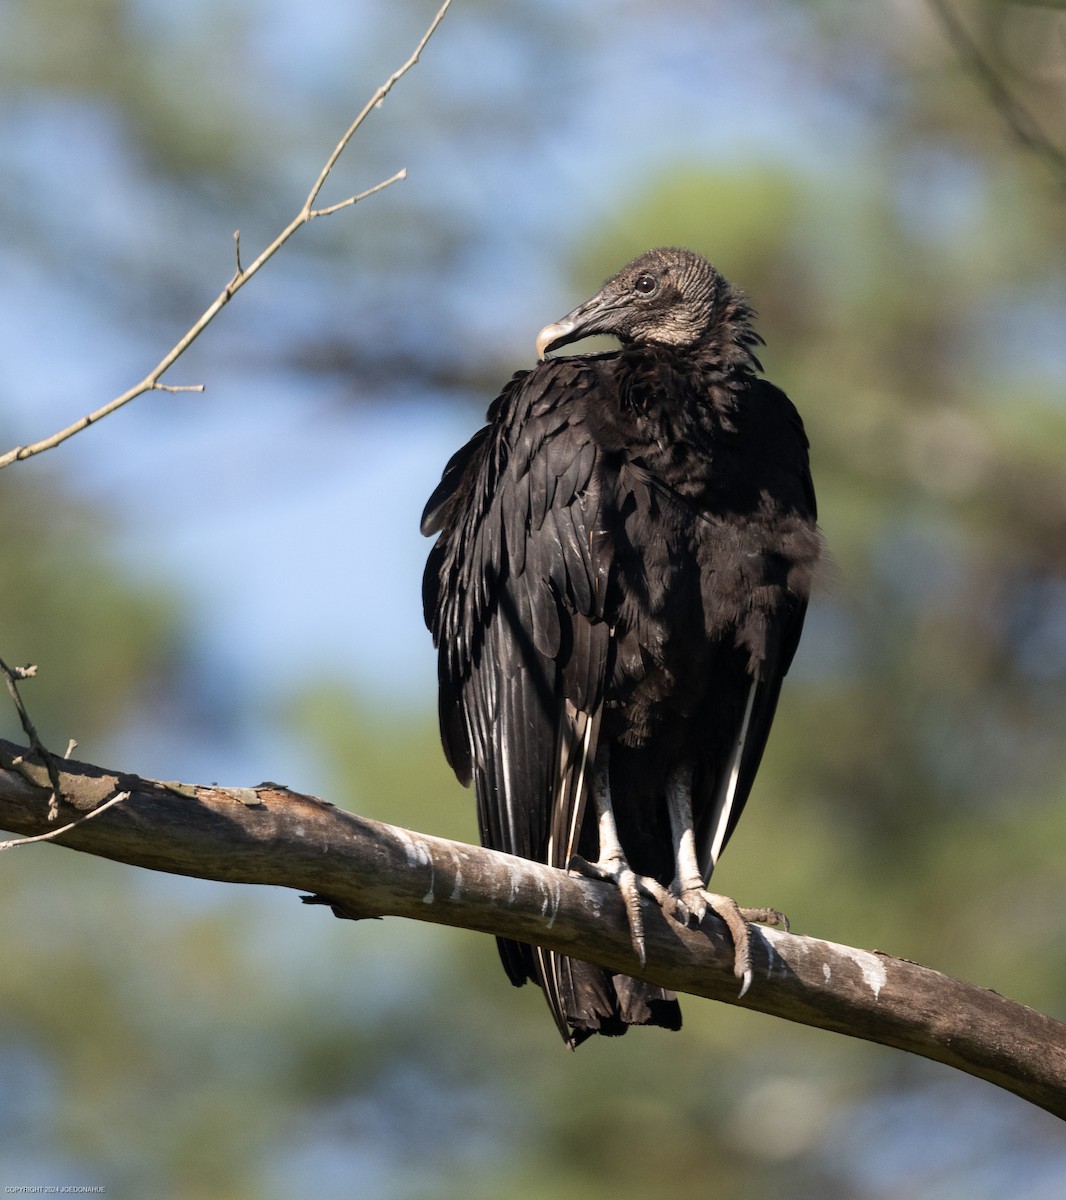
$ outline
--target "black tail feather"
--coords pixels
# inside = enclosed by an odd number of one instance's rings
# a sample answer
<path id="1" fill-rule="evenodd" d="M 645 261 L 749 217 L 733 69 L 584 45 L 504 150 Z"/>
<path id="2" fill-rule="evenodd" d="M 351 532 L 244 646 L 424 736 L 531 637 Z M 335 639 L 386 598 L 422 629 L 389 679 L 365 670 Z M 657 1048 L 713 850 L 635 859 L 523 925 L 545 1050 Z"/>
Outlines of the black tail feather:
<path id="1" fill-rule="evenodd" d="M 672 1030 L 680 1029 L 682 1020 L 680 1006 L 674 993 L 651 983 L 611 972 L 601 967 L 505 939 L 498 939 L 500 955 L 508 975 L 517 987 L 532 979 L 542 988 L 563 1040 L 572 1050 L 594 1035 L 613 1037 L 624 1035 L 631 1025 L 650 1025 Z"/>

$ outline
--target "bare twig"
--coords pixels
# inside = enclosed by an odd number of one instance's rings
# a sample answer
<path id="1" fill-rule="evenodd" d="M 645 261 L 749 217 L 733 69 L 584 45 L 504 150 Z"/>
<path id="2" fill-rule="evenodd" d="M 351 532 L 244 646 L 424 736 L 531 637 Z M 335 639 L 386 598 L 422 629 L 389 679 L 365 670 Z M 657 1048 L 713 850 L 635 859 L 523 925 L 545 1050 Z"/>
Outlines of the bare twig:
<path id="1" fill-rule="evenodd" d="M 324 208 L 315 208 L 315 203 L 325 183 L 345 148 L 373 110 L 381 104 L 397 82 L 418 62 L 422 52 L 450 6 L 451 0 L 445 0 L 408 60 L 379 87 L 344 134 L 327 159 L 298 214 L 247 268 L 241 267 L 239 234 L 235 234 L 237 261 L 235 273 L 222 291 L 189 330 L 144 378 L 124 393 L 60 431 L 35 443 L 16 447 L 0 457 L 0 469 L 56 447 L 148 391 L 203 391 L 203 385 L 170 386 L 160 383 L 162 376 L 193 343 L 237 292 L 274 256 L 298 230 L 315 219 L 354 205 L 406 177 L 406 170 L 402 169 L 370 188 Z"/>
<path id="2" fill-rule="evenodd" d="M 131 793 L 127 790 L 118 793 L 97 807 L 79 816 L 73 820 L 62 826 L 37 835 L 22 837 L 0 841 L 0 852 L 20 846 L 52 840 L 81 824 L 93 819 L 114 805 L 130 798 Z"/>
<path id="3" fill-rule="evenodd" d="M 338 208 L 355 202 L 364 196 L 353 197 L 339 205 L 335 205 L 323 210 L 314 210 L 314 204 L 331 171 L 351 139 L 374 109 L 380 106 L 395 85 L 419 60 L 422 52 L 439 25 L 452 0 L 445 0 L 412 54 L 405 63 L 392 74 L 370 99 L 348 129 L 326 162 L 307 198 L 303 210 L 308 219 L 334 211 Z M 389 180 L 364 194 L 368 195 L 393 181 Z M 405 172 L 400 172 L 395 178 L 405 178 Z"/>
<path id="4" fill-rule="evenodd" d="M 48 810 L 48 821 L 53 821 L 57 817 L 61 790 L 58 768 L 52 754 L 43 744 L 23 702 L 17 684 L 19 680 L 36 677 L 37 671 L 36 665 L 11 668 L 0 658 L 0 672 L 4 676 L 8 690 L 17 712 L 24 732 L 29 740 L 31 749 L 45 765 L 52 790 Z M 72 741 L 68 750 L 68 758 L 76 743 Z"/>
<path id="5" fill-rule="evenodd" d="M 272 783 L 241 789 L 162 783 L 79 763 L 63 764 L 63 800 L 75 813 L 95 810 L 117 792 L 130 792 L 128 800 L 90 822 L 80 822 L 49 840 L 86 852 L 160 871 L 236 883 L 275 885 L 313 894 L 344 917 L 400 916 L 479 931 L 531 943 L 674 989 L 913 1052 L 989 1081 L 1061 1117 L 1066 1117 L 1066 1025 L 1007 998 L 903 959 L 771 929 L 752 930 L 753 984 L 744 997 L 738 996 L 731 943 L 719 918 L 707 917 L 698 929 L 679 926 L 650 904 L 645 911 L 646 966 L 636 962 L 622 899 L 616 887 L 519 858 L 371 821 Z M 47 830 L 44 816 L 47 775 L 32 764 L 11 770 L 20 748 L 0 740 L 0 827 L 31 835 Z"/>
<path id="6" fill-rule="evenodd" d="M 948 0 L 928 0 L 960 59 L 981 85 L 1013 136 L 1022 146 L 1044 159 L 1058 177 L 1060 184 L 1066 185 L 1066 151 L 1054 144 L 1036 118 L 1017 96 L 1013 94 L 965 26 Z"/>

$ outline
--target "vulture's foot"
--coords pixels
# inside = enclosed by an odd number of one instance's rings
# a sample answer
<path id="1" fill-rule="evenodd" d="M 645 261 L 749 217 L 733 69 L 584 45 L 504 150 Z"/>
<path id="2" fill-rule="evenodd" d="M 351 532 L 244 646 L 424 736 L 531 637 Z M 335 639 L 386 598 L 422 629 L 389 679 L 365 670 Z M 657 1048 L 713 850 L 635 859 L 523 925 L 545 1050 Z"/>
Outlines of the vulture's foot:
<path id="1" fill-rule="evenodd" d="M 612 882 L 618 887 L 625 905 L 633 948 L 642 967 L 646 962 L 646 950 L 643 917 L 641 911 L 642 896 L 654 900 L 666 913 L 684 918 L 678 900 L 671 892 L 655 879 L 636 875 L 622 855 L 616 853 L 603 860 L 593 863 L 576 854 L 571 857 L 568 869 L 585 877 Z"/>
<path id="2" fill-rule="evenodd" d="M 750 943 L 750 921 L 783 927 L 787 931 L 789 927 L 788 921 L 784 914 L 773 908 L 740 908 L 732 898 L 707 891 L 701 886 L 690 886 L 680 890 L 680 905 L 688 916 L 698 925 L 703 919 L 708 909 L 714 913 L 726 924 L 734 944 L 734 975 L 743 982 L 739 994 L 742 998 L 748 990 L 752 981 L 752 973 Z"/>

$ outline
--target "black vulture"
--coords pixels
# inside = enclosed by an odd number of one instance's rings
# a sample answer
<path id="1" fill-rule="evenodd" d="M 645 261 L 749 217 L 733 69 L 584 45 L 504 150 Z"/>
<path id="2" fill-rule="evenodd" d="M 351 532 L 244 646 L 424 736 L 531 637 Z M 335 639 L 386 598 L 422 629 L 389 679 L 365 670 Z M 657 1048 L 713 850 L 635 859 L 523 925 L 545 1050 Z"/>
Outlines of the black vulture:
<path id="1" fill-rule="evenodd" d="M 746 298 L 697 253 L 667 247 L 642 254 L 605 283 L 597 295 L 539 333 L 537 367 L 517 372 L 488 410 L 488 421 L 450 461 L 422 516 L 422 533 L 437 536 L 424 573 L 424 612 L 439 652 L 439 717 L 445 755 L 462 784 L 475 784 L 481 841 L 488 847 L 616 881 L 625 899 L 635 949 L 643 962 L 642 896 L 653 896 L 673 919 L 700 921 L 709 907 L 725 919 L 735 939 L 737 974 L 750 981 L 746 918 L 773 919 L 773 910 L 744 910 L 704 888 L 749 794 L 764 749 L 782 683 L 797 646 L 820 544 L 806 438 L 798 412 L 783 392 L 760 377 L 752 310 Z M 573 1047 L 594 1033 L 618 1035 L 634 1024 L 680 1027 L 678 1000 L 662 988 L 524 944 L 500 939 L 499 952 L 512 983 L 538 982 L 565 1041 Z M 614 335 L 622 345 L 613 352 L 549 359 L 547 352 L 594 334 Z"/>

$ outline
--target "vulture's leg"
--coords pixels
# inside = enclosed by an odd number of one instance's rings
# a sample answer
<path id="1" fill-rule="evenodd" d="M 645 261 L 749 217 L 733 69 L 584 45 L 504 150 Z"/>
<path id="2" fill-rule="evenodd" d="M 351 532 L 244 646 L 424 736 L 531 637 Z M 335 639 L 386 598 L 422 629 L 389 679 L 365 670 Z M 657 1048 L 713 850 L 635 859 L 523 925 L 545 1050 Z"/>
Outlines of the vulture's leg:
<path id="1" fill-rule="evenodd" d="M 752 978 L 749 921 L 755 920 L 773 924 L 788 924 L 782 914 L 772 909 L 741 909 L 732 898 L 707 891 L 697 856 L 692 805 L 692 767 L 685 766 L 674 769 L 667 783 L 667 799 L 675 854 L 676 874 L 671 889 L 682 906 L 682 916 L 689 914 L 699 925 L 709 907 L 726 925 L 734 942 L 734 974 L 742 980 L 741 997 L 748 991 Z"/>
<path id="2" fill-rule="evenodd" d="M 629 865 L 619 839 L 610 794 L 607 747 L 601 745 L 591 788 L 596 815 L 599 841 L 599 854 L 597 863 L 590 863 L 578 855 L 573 855 L 569 864 L 570 869 L 587 876 L 614 882 L 620 891 L 626 908 L 633 948 L 642 966 L 646 963 L 644 927 L 641 909 L 641 896 L 646 894 L 670 912 L 677 908 L 677 900 L 655 879 L 637 876 Z"/>

